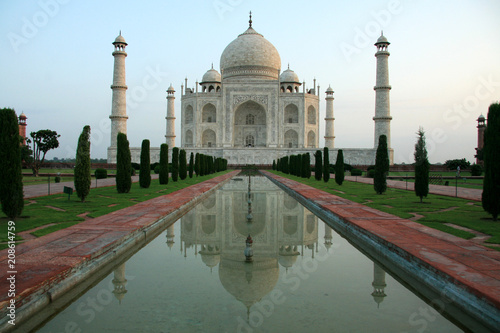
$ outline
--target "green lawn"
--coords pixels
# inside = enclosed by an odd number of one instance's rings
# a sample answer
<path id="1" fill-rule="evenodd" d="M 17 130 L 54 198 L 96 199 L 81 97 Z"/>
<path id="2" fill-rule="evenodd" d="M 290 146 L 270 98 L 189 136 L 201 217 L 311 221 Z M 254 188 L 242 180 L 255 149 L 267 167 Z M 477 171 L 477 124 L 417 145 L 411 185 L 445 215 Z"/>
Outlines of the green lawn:
<path id="1" fill-rule="evenodd" d="M 28 176 L 24 175 L 23 178 L 23 185 L 28 185 L 47 184 L 49 180 L 47 176 L 42 176 L 36 177 L 32 176 Z M 39 170 L 39 174 L 44 174 L 48 173 L 55 174 L 59 173 L 64 174 L 73 174 L 74 170 L 70 168 L 54 169 L 50 169 L 44 168 Z M 75 179 L 72 177 L 65 177 L 61 177 L 61 182 L 73 181 Z M 22 171 L 25 175 L 27 173 L 32 174 L 32 169 L 22 169 Z M 108 175 L 115 174 L 117 170 L 107 170 Z M 55 177 L 51 175 L 50 180 L 51 183 L 55 183 Z M 91 174 L 94 175 L 95 169 L 91 169 Z"/>
<path id="2" fill-rule="evenodd" d="M 328 192 L 333 194 L 403 218 L 412 218 L 414 213 L 425 216 L 417 221 L 422 224 L 467 239 L 473 238 L 474 234 L 449 227 L 444 223 L 450 223 L 485 233 L 492 236 L 486 243 L 500 244 L 500 222 L 494 222 L 489 214 L 484 211 L 480 202 L 450 197 L 429 194 L 422 204 L 413 191 L 410 191 L 388 188 L 386 193 L 382 195 L 376 195 L 372 185 L 346 181 L 340 186 L 336 184 L 333 176 L 328 183 L 317 181 L 312 177 L 308 179 L 287 175 L 280 172 L 271 171 L 271 172 Z"/>
<path id="3" fill-rule="evenodd" d="M 88 212 L 87 216 L 95 218 L 133 205 L 204 181 L 228 172 L 230 171 L 226 171 L 215 174 L 199 177 L 188 178 L 183 181 L 174 182 L 169 178 L 169 185 L 160 185 L 158 179 L 153 179 L 150 188 L 146 189 L 140 187 L 138 183 L 133 183 L 130 192 L 125 194 L 118 194 L 114 186 L 99 188 L 93 188 L 84 203 L 79 200 L 76 194 L 72 195 L 69 201 L 67 194 L 58 194 L 30 199 L 25 199 L 25 207 L 21 217 L 16 220 L 16 233 L 55 223 L 55 225 L 44 228 L 32 233 L 38 237 L 70 226 L 85 220 L 83 217 L 78 217 L 78 215 Z M 0 249 L 6 248 L 7 234 L 7 228 L 8 218 L 0 211 Z M 16 240 L 22 240 L 19 236 Z"/>

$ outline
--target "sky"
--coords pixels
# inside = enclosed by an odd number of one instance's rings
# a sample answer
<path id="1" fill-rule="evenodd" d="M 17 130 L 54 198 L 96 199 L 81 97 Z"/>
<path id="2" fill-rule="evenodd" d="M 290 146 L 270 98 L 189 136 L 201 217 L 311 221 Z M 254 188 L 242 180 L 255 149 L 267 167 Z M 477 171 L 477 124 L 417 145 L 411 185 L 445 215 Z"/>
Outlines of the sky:
<path id="1" fill-rule="evenodd" d="M 49 128 L 60 133 L 60 147 L 48 153 L 47 158 L 70 158 L 75 156 L 78 138 L 85 124 L 92 128 L 92 158 L 105 158 L 110 141 L 111 86 L 113 73 L 113 42 L 120 32 L 128 43 L 126 65 L 128 129 L 127 134 L 131 147 L 140 147 L 142 139 L 149 139 L 152 146 L 158 146 L 165 141 L 166 91 L 171 83 L 175 88 L 176 144 L 180 146 L 181 120 L 181 86 L 188 77 L 188 87 L 193 88 L 211 66 L 220 71 L 219 62 L 224 48 L 248 27 L 248 12 L 252 11 L 253 28 L 273 44 L 281 55 L 282 71 L 289 66 L 310 89 L 315 78 L 320 88 L 320 146 L 324 145 L 325 90 L 330 86 L 334 89 L 335 148 L 371 148 L 374 144 L 374 127 L 376 58 L 374 45 L 382 30 L 390 43 L 389 70 L 391 89 L 391 140 L 395 163 L 412 163 L 419 127 L 425 130 L 430 163 L 463 158 L 473 162 L 477 140 L 477 117 L 487 115 L 489 104 L 500 101 L 500 0 L 408 0 L 312 1 L 224 0 L 159 1 L 35 0 L 11 1 L 1 0 L 0 7 L 0 107 L 9 107 L 27 115 L 27 133 Z"/>

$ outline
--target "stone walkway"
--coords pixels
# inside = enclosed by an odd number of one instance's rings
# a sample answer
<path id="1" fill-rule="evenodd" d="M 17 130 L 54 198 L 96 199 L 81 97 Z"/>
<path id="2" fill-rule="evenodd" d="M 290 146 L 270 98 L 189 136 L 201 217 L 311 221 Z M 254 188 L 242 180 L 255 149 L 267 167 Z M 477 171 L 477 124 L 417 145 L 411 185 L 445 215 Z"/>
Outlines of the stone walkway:
<path id="1" fill-rule="evenodd" d="M 31 198 L 36 197 L 45 196 L 49 194 L 49 186 L 46 182 L 45 184 L 29 185 L 23 187 L 24 191 L 24 198 Z M 54 183 L 52 177 L 52 181 L 50 184 L 50 195 L 55 194 L 62 193 L 65 186 L 73 188 L 75 190 L 73 181 L 68 182 Z M 113 186 L 117 183 L 114 177 L 110 178 L 102 179 L 97 180 L 97 187 L 102 187 Z M 139 182 L 139 175 L 135 176 L 132 176 L 132 182 Z M 96 181 L 93 177 L 91 184 L 91 188 L 96 188 Z M 152 179 L 156 179 L 160 176 L 157 174 L 152 174 L 151 177 Z"/>
<path id="2" fill-rule="evenodd" d="M 132 246 L 139 242 L 144 241 L 149 233 L 163 226 L 161 221 L 166 217 L 178 219 L 180 209 L 193 206 L 207 193 L 214 190 L 236 175 L 240 171 L 234 171 L 172 193 L 146 201 L 124 209 L 74 225 L 39 238 L 17 245 L 15 249 L 15 268 L 9 266 L 7 249 L 0 251 L 0 280 L 3 281 L 0 285 L 0 333 L 6 328 L 6 308 L 9 302 L 7 277 L 15 275 L 16 303 L 16 323 L 29 319 L 33 314 L 33 304 L 39 310 L 73 287 L 72 283 L 85 278 L 81 272 L 90 268 L 95 269 L 96 263 L 103 258 L 113 258 L 126 246 Z"/>
<path id="3" fill-rule="evenodd" d="M 455 197 L 456 195 L 461 198 L 477 201 L 481 201 L 482 189 L 474 189 L 470 188 L 458 187 L 457 190 L 453 184 L 449 186 L 437 185 L 429 184 L 429 192 L 433 194 Z M 393 180 L 387 180 L 387 186 L 392 188 L 405 189 L 412 191 L 414 191 L 414 182 L 409 182 Z M 368 178 L 364 177 L 346 176 L 344 180 L 369 184 L 373 184 L 373 178 Z M 334 176 L 332 173 L 332 179 Z"/>
<path id="4" fill-rule="evenodd" d="M 471 308 L 479 309 L 479 315 L 487 317 L 496 327 L 500 327 L 500 252 L 425 226 L 415 222 L 397 217 L 342 198 L 289 179 L 263 171 L 265 175 L 284 187 L 299 201 L 310 201 L 312 212 L 321 217 L 337 221 L 336 228 L 345 231 L 349 238 L 358 239 L 369 247 L 378 248 L 381 256 L 395 260 L 412 274 L 419 275 L 425 281 L 444 281 L 447 292 L 451 290 L 456 290 L 457 303 L 469 306 L 471 301 L 476 301 Z"/>

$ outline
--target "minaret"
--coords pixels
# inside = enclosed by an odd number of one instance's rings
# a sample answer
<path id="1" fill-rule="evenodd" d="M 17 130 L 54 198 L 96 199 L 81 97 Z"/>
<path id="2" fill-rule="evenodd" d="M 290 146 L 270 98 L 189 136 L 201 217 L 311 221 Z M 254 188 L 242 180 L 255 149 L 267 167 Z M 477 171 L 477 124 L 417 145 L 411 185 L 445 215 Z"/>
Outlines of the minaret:
<path id="1" fill-rule="evenodd" d="M 334 91 L 330 86 L 326 91 L 326 110 L 325 123 L 326 121 L 325 130 L 325 146 L 332 150 L 334 147 L 334 119 L 335 121 L 333 110 L 333 102 L 334 98 L 333 95 Z"/>
<path id="2" fill-rule="evenodd" d="M 127 44 L 120 31 L 120 34 L 113 43 L 115 49 L 112 54 L 114 57 L 114 64 L 113 83 L 111 86 L 112 92 L 112 108 L 110 117 L 111 121 L 111 144 L 110 148 L 116 148 L 117 142 L 117 136 L 120 132 L 125 134 L 127 133 L 127 129 L 126 125 L 128 117 L 126 113 L 126 93 L 127 87 L 125 77 L 125 59 L 127 55 L 125 51 Z M 108 160 L 108 163 L 114 163 Z"/>
<path id="3" fill-rule="evenodd" d="M 486 128 L 486 121 L 485 117 L 481 114 L 479 118 L 477 119 L 478 125 L 477 124 L 478 134 L 478 140 L 475 158 L 476 156 L 476 164 L 480 164 L 483 165 L 482 153 L 480 152 L 483 150 L 484 144 L 484 132 Z"/>
<path id="4" fill-rule="evenodd" d="M 175 97 L 174 95 L 175 91 L 171 83 L 167 91 L 167 105 L 166 128 L 166 142 L 171 150 L 175 145 L 175 112 L 174 103 Z"/>
<path id="5" fill-rule="evenodd" d="M 26 129 L 27 125 L 26 120 L 27 118 L 25 114 L 24 113 L 20 113 L 22 114 L 18 117 L 19 121 L 18 123 L 19 127 L 19 134 L 23 139 L 21 145 L 24 146 L 26 145 Z"/>
<path id="6" fill-rule="evenodd" d="M 375 121 L 374 140 L 374 148 L 378 148 L 379 136 L 382 135 L 386 135 L 388 148 L 391 149 L 390 122 L 392 118 L 390 115 L 390 93 L 391 87 L 389 84 L 389 77 L 388 58 L 390 54 L 387 50 L 389 43 L 383 32 L 374 45 L 377 47 L 377 51 L 375 55 L 377 59 L 376 81 L 376 85 L 374 88 L 376 95 L 375 115 L 373 119 Z"/>
<path id="7" fill-rule="evenodd" d="M 385 287 L 387 286 L 385 282 L 385 274 L 386 274 L 384 270 L 374 262 L 374 279 L 372 283 L 374 290 L 371 295 L 373 296 L 374 300 L 377 304 L 377 308 L 379 306 L 387 295 L 385 293 Z"/>

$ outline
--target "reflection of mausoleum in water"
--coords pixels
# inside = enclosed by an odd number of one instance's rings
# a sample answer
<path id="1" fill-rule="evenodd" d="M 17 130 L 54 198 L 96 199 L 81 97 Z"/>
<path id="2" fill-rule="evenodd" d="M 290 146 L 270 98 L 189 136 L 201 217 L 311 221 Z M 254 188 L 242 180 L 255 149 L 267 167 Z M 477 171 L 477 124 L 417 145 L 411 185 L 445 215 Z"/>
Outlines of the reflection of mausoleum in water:
<path id="1" fill-rule="evenodd" d="M 225 289 L 249 308 L 274 288 L 279 279 L 279 265 L 288 269 L 294 265 L 298 256 L 310 253 L 313 257 L 318 245 L 318 218 L 264 177 L 251 177 L 251 198 L 252 222 L 247 222 L 248 208 L 248 178 L 243 177 L 238 180 L 233 180 L 212 196 L 187 213 L 181 220 L 181 242 L 186 255 L 193 247 L 195 254 L 201 254 L 201 260 L 211 268 L 218 266 L 220 280 Z M 244 263 L 245 240 L 250 233 L 253 239 L 253 264 Z"/>

